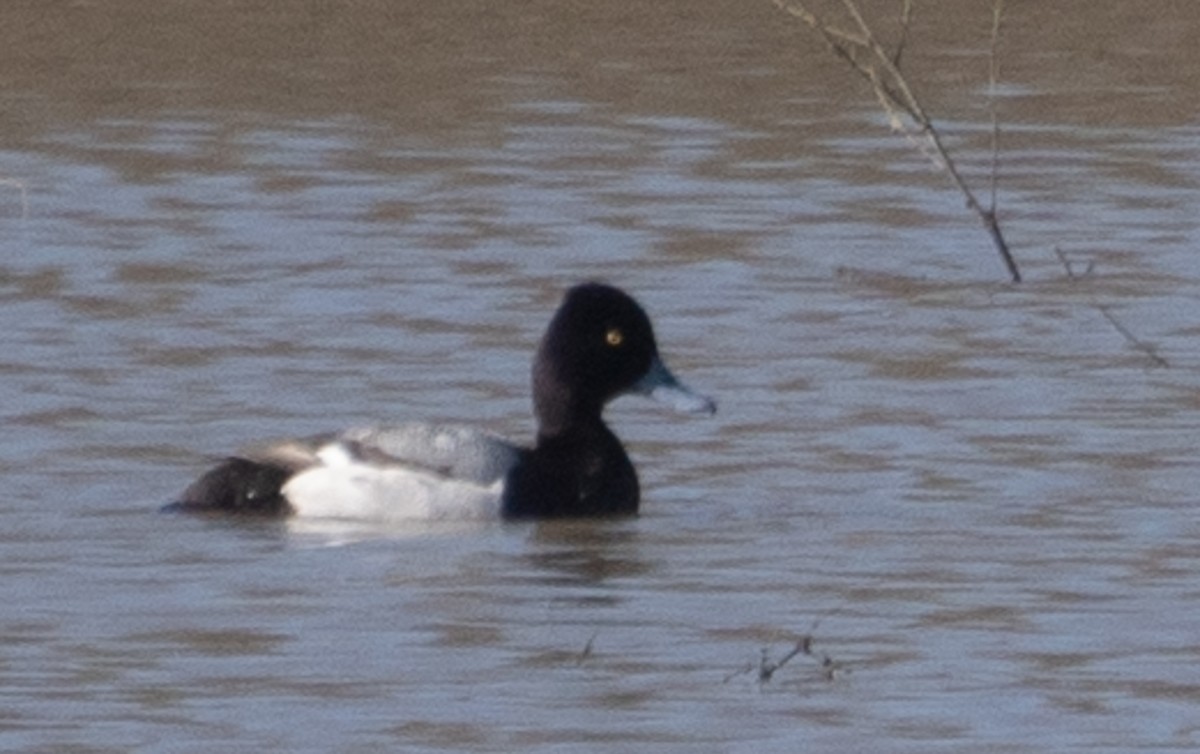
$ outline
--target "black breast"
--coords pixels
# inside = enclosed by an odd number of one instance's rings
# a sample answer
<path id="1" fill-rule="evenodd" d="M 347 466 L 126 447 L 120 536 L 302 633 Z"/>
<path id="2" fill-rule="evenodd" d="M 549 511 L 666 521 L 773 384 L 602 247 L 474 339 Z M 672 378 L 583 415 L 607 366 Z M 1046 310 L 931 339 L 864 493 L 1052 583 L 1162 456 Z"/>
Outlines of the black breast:
<path id="1" fill-rule="evenodd" d="M 638 511 L 639 485 L 635 469 L 619 442 L 605 427 L 600 426 L 601 432 L 567 438 L 539 439 L 538 446 L 510 471 L 506 479 L 502 504 L 503 513 L 506 518 L 547 518 L 631 515 Z"/>
<path id="2" fill-rule="evenodd" d="M 292 474 L 291 470 L 231 456 L 200 477 L 182 493 L 180 500 L 165 507 L 165 511 L 194 512 L 213 512 L 271 516 L 287 515 L 291 510 L 280 489 Z"/>

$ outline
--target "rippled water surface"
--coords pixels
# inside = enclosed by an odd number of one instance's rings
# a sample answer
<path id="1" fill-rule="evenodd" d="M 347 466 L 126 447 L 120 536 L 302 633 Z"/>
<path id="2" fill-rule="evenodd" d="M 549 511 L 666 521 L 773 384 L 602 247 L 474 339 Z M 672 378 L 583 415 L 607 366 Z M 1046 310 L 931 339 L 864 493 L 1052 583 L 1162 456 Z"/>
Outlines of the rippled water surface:
<path id="1" fill-rule="evenodd" d="M 1188 751 L 1200 747 L 1200 524 L 1195 513 L 1200 422 L 1198 234 L 1200 6 L 1162 0 L 1010 4 L 1001 47 L 999 212 L 1027 281 L 1016 286 L 950 183 L 886 125 L 871 96 L 813 36 L 766 2 L 337 4 L 10 3 L 0 28 L 0 403 L 6 429 L 0 447 L 0 748 L 32 752 L 391 751 L 919 752 Z M 156 514 L 211 458 L 257 438 L 315 432 L 375 419 L 465 419 L 520 439 L 532 435 L 527 368 L 538 337 L 565 286 L 596 277 L 627 287 L 649 308 L 674 371 L 722 406 L 714 419 L 674 416 L 630 397 L 607 412 L 643 476 L 643 516 L 631 520 L 383 530 L 335 522 L 225 523 Z M 991 126 L 987 85 L 990 3 L 938 3 L 918 12 L 904 62 L 970 180 L 986 188 Z M 867 3 L 890 40 L 894 8 Z"/>

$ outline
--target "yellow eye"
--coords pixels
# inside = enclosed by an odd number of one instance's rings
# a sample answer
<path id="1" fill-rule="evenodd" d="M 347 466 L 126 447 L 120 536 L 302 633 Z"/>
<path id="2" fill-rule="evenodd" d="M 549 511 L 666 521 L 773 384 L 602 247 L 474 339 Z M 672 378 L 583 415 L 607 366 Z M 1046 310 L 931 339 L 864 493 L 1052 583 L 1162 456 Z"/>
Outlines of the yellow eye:
<path id="1" fill-rule="evenodd" d="M 619 328 L 613 327 L 608 330 L 605 337 L 607 344 L 614 347 L 620 346 L 623 342 L 624 338 L 623 332 Z"/>

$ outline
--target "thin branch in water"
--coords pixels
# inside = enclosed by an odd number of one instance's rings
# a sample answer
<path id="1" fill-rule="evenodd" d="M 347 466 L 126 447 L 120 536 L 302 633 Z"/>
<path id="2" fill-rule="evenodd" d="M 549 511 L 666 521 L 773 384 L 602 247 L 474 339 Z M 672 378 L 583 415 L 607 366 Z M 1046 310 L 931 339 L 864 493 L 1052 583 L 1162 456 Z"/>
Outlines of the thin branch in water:
<path id="1" fill-rule="evenodd" d="M 1060 248 L 1062 247 L 1054 246 L 1054 256 L 1058 257 L 1058 263 L 1062 264 L 1062 269 L 1067 270 L 1067 276 L 1069 280 L 1078 280 L 1082 277 L 1086 277 L 1092 274 L 1093 264 L 1089 261 L 1083 275 L 1075 275 L 1075 268 L 1070 265 L 1070 259 L 1067 258 L 1067 253 Z"/>
<path id="2" fill-rule="evenodd" d="M 1168 361 L 1158 354 L 1154 346 L 1140 339 L 1127 328 L 1112 313 L 1107 305 L 1096 304 L 1096 308 L 1114 328 L 1131 346 L 1145 354 L 1156 365 L 1162 367 L 1169 367 Z"/>
<path id="3" fill-rule="evenodd" d="M 899 21 L 900 29 L 900 37 L 897 43 L 896 49 L 892 57 L 893 64 L 898 70 L 901 66 L 902 58 L 907 42 L 913 8 L 913 4 L 912 0 L 904 0 Z"/>
<path id="4" fill-rule="evenodd" d="M 994 201 L 991 209 L 984 209 L 960 173 L 942 141 L 940 134 L 898 67 L 899 56 L 889 56 L 878 41 L 854 0 L 842 0 L 842 4 L 857 28 L 857 34 L 852 34 L 836 29 L 822 20 L 801 0 L 771 0 L 779 9 L 801 20 L 818 32 L 833 53 L 847 62 L 856 73 L 869 82 L 894 127 L 912 141 L 923 143 L 922 151 L 941 169 L 945 171 L 965 199 L 967 207 L 979 217 L 1001 256 L 1013 282 L 1021 282 L 1021 274 L 999 225 Z"/>
<path id="5" fill-rule="evenodd" d="M 595 641 L 599 633 L 594 631 L 576 657 L 576 664 L 581 664 L 591 657 L 593 650 Z"/>
<path id="6" fill-rule="evenodd" d="M 999 74 L 999 65 L 998 50 L 1003 12 L 1004 0 L 995 0 L 993 7 L 993 19 L 989 57 L 989 103 L 992 123 L 991 138 L 991 171 L 989 212 L 994 215 L 997 210 L 998 178 L 999 174 L 999 125 L 996 102 L 996 91 Z"/>
<path id="7" fill-rule="evenodd" d="M 777 662 L 769 661 L 768 650 L 764 647 L 761 652 L 761 656 L 758 671 L 758 683 L 765 683 L 770 681 L 774 674 L 796 656 L 803 653 L 808 655 L 811 644 L 811 636 L 805 636 L 786 654 Z"/>
<path id="8" fill-rule="evenodd" d="M 1055 254 L 1063 266 L 1068 278 L 1074 280 L 1084 277 L 1090 276 L 1094 270 L 1094 260 L 1089 260 L 1087 265 L 1082 275 L 1076 275 L 1073 266 L 1060 247 L 1056 246 L 1054 248 Z"/>
<path id="9" fill-rule="evenodd" d="M 1107 305 L 1098 304 L 1093 301 L 1092 304 L 1110 324 L 1132 347 L 1146 355 L 1154 365 L 1166 368 L 1170 366 L 1166 358 L 1161 356 L 1153 345 L 1139 338 L 1120 321 Z M 1069 280 L 1076 281 L 1091 275 L 1094 270 L 1094 261 L 1089 261 L 1082 275 L 1077 275 L 1072 265 L 1061 248 L 1056 246 L 1054 252 L 1065 270 Z"/>
<path id="10" fill-rule="evenodd" d="M 768 647 L 763 647 L 760 651 L 760 657 L 757 664 L 748 664 L 724 677 L 723 683 L 727 683 L 735 677 L 756 671 L 756 679 L 760 685 L 764 685 L 772 680 L 775 674 L 797 656 L 807 656 L 817 661 L 822 670 L 822 677 L 828 681 L 832 681 L 843 666 L 836 662 L 827 654 L 814 652 L 813 647 L 814 639 L 811 634 L 806 634 L 799 639 L 786 654 L 777 661 L 771 660 Z"/>

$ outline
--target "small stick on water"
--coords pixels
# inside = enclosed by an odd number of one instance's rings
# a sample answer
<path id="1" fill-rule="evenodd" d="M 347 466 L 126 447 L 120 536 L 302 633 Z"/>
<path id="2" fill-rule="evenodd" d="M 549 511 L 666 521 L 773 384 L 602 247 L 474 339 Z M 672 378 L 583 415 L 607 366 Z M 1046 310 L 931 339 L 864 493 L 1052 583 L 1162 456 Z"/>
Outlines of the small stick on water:
<path id="1" fill-rule="evenodd" d="M 977 215 L 998 251 L 1014 284 L 1022 280 L 1021 274 L 998 222 L 994 194 L 996 159 L 993 157 L 993 200 L 990 208 L 983 207 L 950 156 L 937 129 L 900 69 L 901 58 L 907 42 L 911 8 L 907 0 L 901 16 L 901 39 L 894 54 L 889 55 L 877 39 L 854 0 L 842 0 L 842 5 L 858 29 L 853 33 L 831 26 L 815 14 L 804 0 L 771 0 L 777 8 L 803 21 L 820 35 L 830 50 L 870 84 L 893 128 L 908 139 L 939 168 L 945 171 L 964 198 L 967 207 Z M 995 58 L 1003 6 L 1002 0 L 994 0 L 991 71 L 996 72 Z M 993 127 L 994 149 L 998 149 L 998 127 Z"/>
<path id="2" fill-rule="evenodd" d="M 1092 302 L 1093 306 L 1132 347 L 1146 355 L 1158 367 L 1170 367 L 1169 362 L 1159 354 L 1156 348 L 1152 345 L 1139 338 L 1120 321 L 1107 305 Z M 1065 270 L 1069 280 L 1075 281 L 1091 275 L 1094 269 L 1094 262 L 1089 262 L 1082 275 L 1076 275 L 1074 269 L 1061 248 L 1056 246 L 1054 251 Z"/>
<path id="3" fill-rule="evenodd" d="M 1169 367 L 1168 361 L 1158 353 L 1154 346 L 1140 339 L 1124 326 L 1115 316 L 1106 305 L 1097 304 L 1096 308 L 1114 328 L 1118 333 L 1122 335 L 1131 346 L 1145 354 L 1155 365 L 1162 367 Z"/>
<path id="4" fill-rule="evenodd" d="M 598 635 L 598 632 L 593 632 L 576 658 L 576 664 L 581 664 L 589 658 L 592 654 L 595 641 Z"/>
<path id="5" fill-rule="evenodd" d="M 805 636 L 785 655 L 777 662 L 771 662 L 768 657 L 768 650 L 764 647 L 761 651 L 761 656 L 758 671 L 758 682 L 763 683 L 770 681 L 775 672 L 780 669 L 799 654 L 810 654 L 811 637 Z"/>
<path id="6" fill-rule="evenodd" d="M 760 685 L 768 683 L 778 671 L 796 657 L 802 655 L 816 659 L 822 669 L 823 678 L 831 682 L 842 667 L 827 654 L 814 652 L 813 648 L 814 638 L 809 634 L 801 637 L 786 654 L 777 661 L 770 660 L 769 648 L 763 647 L 760 651 L 760 657 L 757 664 L 748 664 L 724 677 L 723 683 L 727 683 L 735 677 L 756 671 L 757 680 Z"/>

